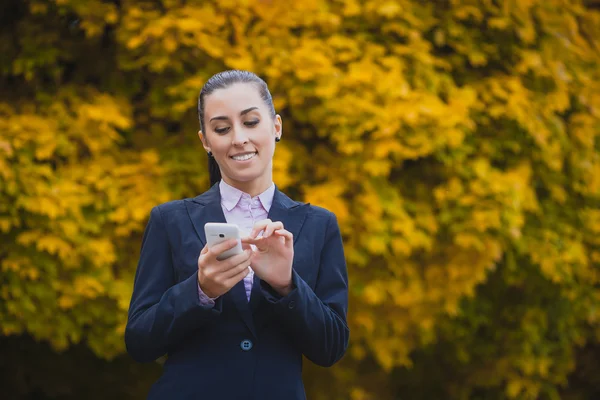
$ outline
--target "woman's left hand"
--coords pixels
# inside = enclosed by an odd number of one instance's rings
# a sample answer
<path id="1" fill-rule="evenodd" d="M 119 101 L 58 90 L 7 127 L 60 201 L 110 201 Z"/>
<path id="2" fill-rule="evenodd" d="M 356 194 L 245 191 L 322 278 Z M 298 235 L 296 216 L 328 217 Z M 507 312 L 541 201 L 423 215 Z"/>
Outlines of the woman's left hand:
<path id="1" fill-rule="evenodd" d="M 248 237 L 242 239 L 243 246 L 247 248 L 251 244 L 256 246 L 250 259 L 250 264 L 255 274 L 261 279 L 265 281 L 282 296 L 287 295 L 292 289 L 292 268 L 294 252 L 293 243 L 293 234 L 284 229 L 283 223 L 278 221 L 272 222 L 269 218 L 255 223 L 252 231 Z M 262 230 L 264 235 L 257 237 Z"/>

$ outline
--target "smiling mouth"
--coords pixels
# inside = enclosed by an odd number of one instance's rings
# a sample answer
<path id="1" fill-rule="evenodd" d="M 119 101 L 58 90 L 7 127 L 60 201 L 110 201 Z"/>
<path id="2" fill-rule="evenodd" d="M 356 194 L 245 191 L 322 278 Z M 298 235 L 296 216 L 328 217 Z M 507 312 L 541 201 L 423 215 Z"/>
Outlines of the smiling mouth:
<path id="1" fill-rule="evenodd" d="M 250 159 L 257 155 L 257 152 L 254 152 L 250 153 L 246 153 L 238 155 L 233 156 L 229 157 L 237 161 L 245 161 Z"/>

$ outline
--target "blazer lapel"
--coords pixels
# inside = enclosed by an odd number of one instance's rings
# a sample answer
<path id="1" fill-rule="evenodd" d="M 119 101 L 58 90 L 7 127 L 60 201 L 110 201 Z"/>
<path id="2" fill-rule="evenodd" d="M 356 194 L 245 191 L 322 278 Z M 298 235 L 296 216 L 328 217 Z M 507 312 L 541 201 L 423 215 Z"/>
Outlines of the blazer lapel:
<path id="1" fill-rule="evenodd" d="M 215 222 L 226 223 L 226 219 L 223 213 L 221 205 L 221 198 L 218 184 L 215 184 L 206 192 L 192 199 L 185 202 L 190 219 L 203 247 L 206 243 L 206 238 L 204 230 L 204 225 L 209 222 Z M 248 303 L 243 280 L 241 280 L 225 294 L 230 296 L 239 312 L 243 320 L 256 338 L 256 331 Z"/>
<path id="2" fill-rule="evenodd" d="M 250 309 L 243 279 L 233 286 L 228 293 L 239 311 L 242 318 L 254 336 L 257 337 L 257 334 L 252 314 Z"/>
<path id="3" fill-rule="evenodd" d="M 260 278 L 255 274 L 254 276 L 249 305 L 251 312 L 255 312 L 258 307 L 260 303 L 261 295 L 260 282 Z"/>
<path id="4" fill-rule="evenodd" d="M 281 221 L 283 224 L 285 229 L 293 234 L 295 243 L 300 232 L 310 206 L 308 203 L 302 203 L 294 201 L 276 188 L 271 208 L 267 217 L 273 221 Z"/>
<path id="5" fill-rule="evenodd" d="M 222 210 L 219 188 L 218 184 L 215 184 L 206 192 L 190 200 L 186 200 L 185 202 L 188 213 L 194 228 L 201 241 L 203 247 L 206 243 L 206 238 L 204 229 L 204 225 L 209 222 L 227 223 Z"/>

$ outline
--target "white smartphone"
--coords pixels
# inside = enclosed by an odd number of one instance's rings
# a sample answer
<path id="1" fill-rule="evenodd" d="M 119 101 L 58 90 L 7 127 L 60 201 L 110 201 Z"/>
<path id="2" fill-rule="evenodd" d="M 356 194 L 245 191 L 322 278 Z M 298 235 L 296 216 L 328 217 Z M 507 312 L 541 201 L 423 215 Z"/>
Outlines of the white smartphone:
<path id="1" fill-rule="evenodd" d="M 209 248 L 219 243 L 232 239 L 237 239 L 237 245 L 234 247 L 220 254 L 217 258 L 219 260 L 223 260 L 235 255 L 242 253 L 243 251 L 241 243 L 239 229 L 237 225 L 225 223 L 206 223 L 204 228 L 205 230 L 205 234 Z"/>

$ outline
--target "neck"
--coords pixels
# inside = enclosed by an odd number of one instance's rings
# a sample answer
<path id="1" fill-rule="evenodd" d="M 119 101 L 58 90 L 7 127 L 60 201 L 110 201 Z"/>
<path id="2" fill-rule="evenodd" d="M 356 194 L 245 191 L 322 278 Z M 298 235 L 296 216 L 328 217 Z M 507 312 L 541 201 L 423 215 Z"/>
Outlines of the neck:
<path id="1" fill-rule="evenodd" d="M 272 182 L 272 174 L 268 174 L 268 176 L 262 177 L 249 181 L 242 181 L 234 180 L 226 176 L 222 176 L 222 178 L 226 183 L 235 188 L 248 194 L 252 197 L 254 197 L 264 192 L 271 186 Z"/>

